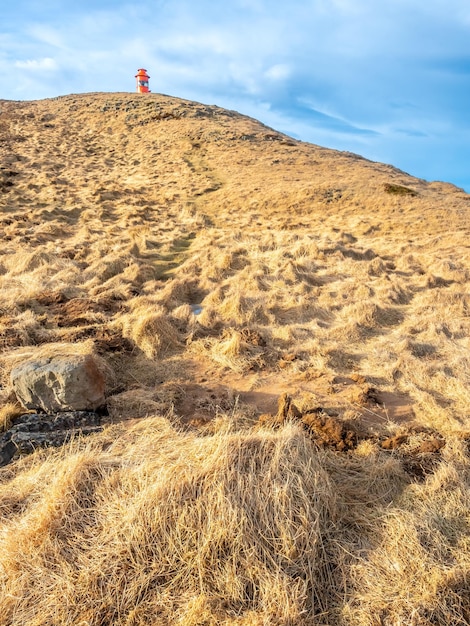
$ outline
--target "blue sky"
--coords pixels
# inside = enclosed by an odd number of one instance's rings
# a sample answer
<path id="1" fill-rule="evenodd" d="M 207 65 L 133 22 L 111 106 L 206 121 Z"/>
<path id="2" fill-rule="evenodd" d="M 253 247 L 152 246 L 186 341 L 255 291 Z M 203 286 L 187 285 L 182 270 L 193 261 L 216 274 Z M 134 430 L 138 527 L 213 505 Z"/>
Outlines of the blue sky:
<path id="1" fill-rule="evenodd" d="M 416 176 L 430 180 L 450 181 L 470 192 L 470 0 L 244 0 L 145 0 L 133 3 L 120 0 L 19 0 L 5 3 L 0 12 L 0 99 L 31 100 L 72 93 L 134 91 L 136 70 L 141 67 L 148 69 L 152 91 L 235 109 L 295 137 L 328 147 L 355 152 L 373 160 L 392 164 Z"/>

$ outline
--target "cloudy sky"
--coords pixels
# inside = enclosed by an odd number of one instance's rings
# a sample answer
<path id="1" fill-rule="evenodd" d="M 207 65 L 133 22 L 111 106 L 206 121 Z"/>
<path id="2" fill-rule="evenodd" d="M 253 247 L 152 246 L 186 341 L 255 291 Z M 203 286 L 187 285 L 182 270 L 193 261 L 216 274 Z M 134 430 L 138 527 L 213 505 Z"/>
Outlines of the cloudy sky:
<path id="1" fill-rule="evenodd" d="M 136 70 L 144 66 L 151 76 L 150 87 L 154 91 L 238 110 L 296 138 L 341 150 L 353 151 L 371 159 L 392 164 L 416 176 L 430 180 L 446 180 L 470 191 L 470 0 L 144 0 L 132 3 L 120 0 L 5 0 L 0 11 L 0 99 L 31 100 L 72 93 L 134 91 Z"/>

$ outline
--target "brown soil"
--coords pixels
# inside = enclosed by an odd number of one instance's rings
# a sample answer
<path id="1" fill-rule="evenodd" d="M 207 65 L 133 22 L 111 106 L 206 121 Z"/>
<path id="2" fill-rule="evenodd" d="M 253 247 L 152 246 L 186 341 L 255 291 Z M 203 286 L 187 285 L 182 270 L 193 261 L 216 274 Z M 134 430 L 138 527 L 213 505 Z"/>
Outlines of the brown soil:
<path id="1" fill-rule="evenodd" d="M 314 440 L 323 445 L 342 452 L 347 451 L 356 447 L 358 439 L 357 433 L 348 429 L 337 419 L 331 416 L 323 415 L 319 412 L 307 413 L 303 415 L 301 421 L 307 428 Z"/>
<path id="2" fill-rule="evenodd" d="M 301 411 L 294 403 L 292 398 L 285 392 L 278 398 L 278 409 L 276 414 L 262 414 L 259 418 L 259 425 L 277 428 L 289 421 L 298 421 L 304 426 L 309 435 L 317 445 L 340 452 L 346 452 L 354 450 L 363 441 L 370 441 L 375 443 L 383 450 L 396 452 L 401 460 L 405 471 L 416 480 L 422 480 L 436 469 L 441 449 L 446 445 L 446 440 L 442 435 L 432 429 L 409 425 L 401 429 L 399 433 L 391 437 L 384 438 L 377 435 L 368 433 L 364 428 L 364 422 L 359 421 L 353 424 L 340 418 L 336 415 L 328 414 L 324 408 L 320 407 L 311 408 Z"/>

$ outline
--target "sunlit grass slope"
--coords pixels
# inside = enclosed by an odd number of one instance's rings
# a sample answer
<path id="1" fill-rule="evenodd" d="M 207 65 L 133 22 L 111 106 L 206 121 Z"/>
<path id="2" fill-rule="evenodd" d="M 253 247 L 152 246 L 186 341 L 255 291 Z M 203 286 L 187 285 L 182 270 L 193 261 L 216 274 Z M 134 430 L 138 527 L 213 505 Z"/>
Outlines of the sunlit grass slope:
<path id="1" fill-rule="evenodd" d="M 7 430 L 21 410 L 10 390 L 9 373 L 17 362 L 50 352 L 93 353 L 106 378 L 109 429 L 55 451 L 39 450 L 0 469 L 0 624 L 187 625 L 234 624 L 416 626 L 470 623 L 469 569 L 470 293 L 470 196 L 450 184 L 419 180 L 388 165 L 297 141 L 235 112 L 156 94 L 84 94 L 33 102 L 0 102 L 0 430 Z M 280 395 L 288 394 L 290 406 L 277 404 Z"/>

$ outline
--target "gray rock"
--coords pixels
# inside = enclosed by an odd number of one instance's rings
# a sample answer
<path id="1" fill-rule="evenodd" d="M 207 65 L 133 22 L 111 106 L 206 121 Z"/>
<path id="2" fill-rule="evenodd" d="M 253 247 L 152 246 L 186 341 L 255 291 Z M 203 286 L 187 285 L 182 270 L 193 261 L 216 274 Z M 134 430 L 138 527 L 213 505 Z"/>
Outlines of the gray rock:
<path id="1" fill-rule="evenodd" d="M 37 447 L 55 447 L 60 446 L 77 436 L 83 436 L 96 433 L 102 430 L 100 415 L 92 411 L 70 411 L 51 414 L 25 414 L 14 419 L 14 423 L 9 430 L 0 435 L 0 467 L 6 465 L 16 457 L 34 452 Z"/>
<path id="2" fill-rule="evenodd" d="M 0 437 L 0 467 L 1 467 L 9 463 L 15 454 L 17 449 L 15 443 L 11 439 L 11 433 L 6 433 Z"/>
<path id="3" fill-rule="evenodd" d="M 93 410 L 103 405 L 105 401 L 105 383 L 103 375 L 99 370 L 94 359 L 91 355 L 61 355 L 26 361 L 12 370 L 10 377 L 13 388 L 18 399 L 26 409 L 42 410 L 46 412 Z"/>

